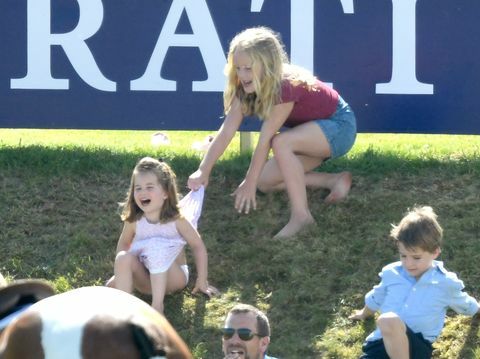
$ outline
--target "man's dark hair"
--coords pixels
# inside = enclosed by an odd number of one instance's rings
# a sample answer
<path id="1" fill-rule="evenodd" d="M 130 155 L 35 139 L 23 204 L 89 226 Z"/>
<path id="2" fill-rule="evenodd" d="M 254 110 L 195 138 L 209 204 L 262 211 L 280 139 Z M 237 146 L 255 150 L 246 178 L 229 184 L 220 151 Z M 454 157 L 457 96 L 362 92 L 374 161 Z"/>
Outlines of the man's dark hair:
<path id="1" fill-rule="evenodd" d="M 262 337 L 266 337 L 271 335 L 270 326 L 269 321 L 266 315 L 260 310 L 252 305 L 240 303 L 236 305 L 229 311 L 228 315 L 234 314 L 238 314 L 251 313 L 255 315 L 257 322 L 257 334 Z"/>

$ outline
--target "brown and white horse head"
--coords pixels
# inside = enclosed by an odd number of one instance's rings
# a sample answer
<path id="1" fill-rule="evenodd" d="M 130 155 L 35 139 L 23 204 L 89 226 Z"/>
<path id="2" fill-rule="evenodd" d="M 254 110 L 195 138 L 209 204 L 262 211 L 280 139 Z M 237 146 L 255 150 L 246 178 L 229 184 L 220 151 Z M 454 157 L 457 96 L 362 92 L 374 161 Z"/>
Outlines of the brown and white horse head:
<path id="1" fill-rule="evenodd" d="M 186 345 L 165 318 L 145 302 L 131 295 L 113 288 L 101 287 L 84 287 L 46 298 L 30 307 L 5 329 L 0 338 L 0 359 L 26 358 L 33 359 L 70 359 L 93 358 L 97 359 L 150 358 L 186 359 L 192 357 Z"/>

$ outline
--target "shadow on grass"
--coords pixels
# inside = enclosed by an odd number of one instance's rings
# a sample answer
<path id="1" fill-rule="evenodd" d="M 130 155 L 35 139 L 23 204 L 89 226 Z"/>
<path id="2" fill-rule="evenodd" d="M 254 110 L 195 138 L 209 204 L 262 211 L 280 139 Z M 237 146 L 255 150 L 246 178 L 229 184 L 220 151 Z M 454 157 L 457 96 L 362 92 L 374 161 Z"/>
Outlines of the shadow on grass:
<path id="1" fill-rule="evenodd" d="M 0 166 L 4 169 L 26 168 L 37 171 L 41 174 L 53 174 L 60 170 L 74 174 L 82 174 L 101 171 L 119 173 L 130 173 L 136 162 L 143 156 L 150 156 L 163 159 L 171 164 L 178 176 L 186 176 L 196 169 L 200 159 L 194 155 L 178 154 L 166 149 L 159 148 L 148 152 L 116 152 L 101 148 L 61 147 L 47 147 L 35 145 L 34 146 L 14 147 L 6 146 L 0 147 Z M 462 173 L 468 172 L 478 174 L 480 173 L 480 156 L 451 156 L 451 158 L 439 158 L 426 154 L 422 157 L 400 157 L 394 153 L 385 153 L 369 149 L 364 152 L 357 154 L 353 157 L 345 157 L 326 162 L 321 168 L 322 171 L 336 171 L 347 169 L 357 174 L 382 175 L 404 171 L 415 173 L 421 170 L 437 168 Z M 225 176 L 232 175 L 240 182 L 243 175 L 249 163 L 250 154 L 239 154 L 226 159 L 222 159 L 217 167 Z"/>

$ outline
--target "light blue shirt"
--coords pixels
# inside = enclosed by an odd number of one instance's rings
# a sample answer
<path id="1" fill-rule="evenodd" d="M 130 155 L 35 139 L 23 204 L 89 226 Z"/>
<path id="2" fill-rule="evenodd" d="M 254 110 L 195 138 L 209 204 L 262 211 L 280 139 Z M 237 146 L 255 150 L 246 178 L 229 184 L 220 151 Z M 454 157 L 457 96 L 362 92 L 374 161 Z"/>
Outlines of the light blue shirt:
<path id="1" fill-rule="evenodd" d="M 463 282 L 457 278 L 456 274 L 445 269 L 442 261 L 433 261 L 433 267 L 423 274 L 418 281 L 405 270 L 400 262 L 391 263 L 383 268 L 380 274 L 381 282 L 365 295 L 365 303 L 369 309 L 382 313 L 395 312 L 413 332 L 422 334 L 427 341 L 434 342 L 441 332 L 443 328 L 447 309 L 450 308 L 460 314 L 473 315 L 479 311 L 479 304 L 474 298 L 463 292 L 464 286 Z M 365 339 L 369 341 L 377 340 L 382 337 L 378 328 Z"/>

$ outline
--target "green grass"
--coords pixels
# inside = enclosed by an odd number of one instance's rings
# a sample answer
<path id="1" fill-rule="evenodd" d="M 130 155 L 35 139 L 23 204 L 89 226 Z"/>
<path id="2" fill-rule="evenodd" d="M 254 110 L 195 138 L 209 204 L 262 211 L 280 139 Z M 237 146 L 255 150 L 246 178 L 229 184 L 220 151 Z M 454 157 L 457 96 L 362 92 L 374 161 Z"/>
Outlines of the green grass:
<path id="1" fill-rule="evenodd" d="M 209 280 L 221 290 L 222 295 L 209 301 L 191 294 L 189 289 L 168 297 L 165 304 L 166 316 L 188 344 L 196 358 L 222 358 L 218 329 L 226 312 L 235 302 L 242 301 L 257 305 L 268 313 L 273 330 L 270 353 L 283 358 L 357 358 L 365 337 L 374 327 L 373 321 L 353 323 L 346 319 L 353 310 L 362 306 L 364 294 L 378 281 L 377 274 L 384 264 L 397 260 L 396 250 L 387 239 L 391 223 L 397 223 L 408 208 L 416 205 L 432 205 L 444 229 L 445 243 L 441 257 L 448 269 L 457 272 L 470 294 L 480 299 L 480 180 L 480 136 L 360 134 L 354 147 L 348 156 L 325 164 L 324 171 L 351 170 L 354 176 L 354 184 L 348 200 L 335 206 L 325 206 L 322 201 L 326 193 L 320 190 L 309 191 L 310 205 L 318 225 L 288 241 L 275 241 L 270 238 L 289 220 L 288 202 L 285 193 L 262 195 L 257 198 L 259 207 L 254 215 L 240 215 L 235 212 L 230 194 L 242 180 L 249 162 L 249 154 L 238 154 L 238 136 L 215 168 L 208 189 L 199 229 L 209 251 Z M 150 143 L 152 131 L 87 131 L 2 129 L 0 133 L 0 212 L 0 251 L 3 255 L 0 270 L 10 280 L 35 277 L 48 279 L 59 292 L 86 285 L 101 285 L 112 273 L 115 246 L 122 226 L 118 213 L 118 202 L 123 200 L 133 166 L 140 157 L 147 155 L 165 158 L 176 171 L 182 193 L 186 192 L 186 179 L 199 163 L 201 155 L 190 149 L 192 142 L 203 140 L 207 132 L 169 132 L 171 145 L 155 147 Z M 480 358 L 480 340 L 479 319 L 450 314 L 443 334 L 435 345 L 434 358 Z"/>

